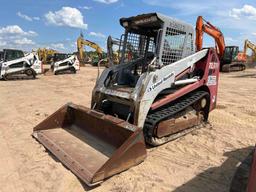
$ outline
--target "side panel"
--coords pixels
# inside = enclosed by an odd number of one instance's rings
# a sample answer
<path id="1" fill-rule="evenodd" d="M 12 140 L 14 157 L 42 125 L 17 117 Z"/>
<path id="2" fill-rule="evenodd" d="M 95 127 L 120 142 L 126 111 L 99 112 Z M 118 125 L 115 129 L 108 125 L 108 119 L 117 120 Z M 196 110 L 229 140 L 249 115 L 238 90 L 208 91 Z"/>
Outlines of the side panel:
<path id="1" fill-rule="evenodd" d="M 143 127 L 146 116 L 152 105 L 152 104 L 159 93 L 165 89 L 172 87 L 172 86 L 175 81 L 175 77 L 183 71 L 189 68 L 192 69 L 194 64 L 206 56 L 208 52 L 208 50 L 203 50 L 201 51 L 196 53 L 179 61 L 161 68 L 161 69 L 151 73 L 147 78 L 146 82 L 144 82 L 144 85 L 139 98 L 140 102 L 140 103 L 136 105 L 137 107 L 135 110 L 137 122 L 134 123 L 139 127 Z"/>
<path id="2" fill-rule="evenodd" d="M 2 75 L 10 73 L 13 73 L 21 71 L 26 69 L 25 66 L 25 64 L 29 64 L 29 62 L 24 58 L 20 58 L 22 59 L 12 60 L 14 61 L 3 62 L 2 67 Z M 14 67 L 14 65 L 16 65 L 17 63 L 17 66 Z"/>
<path id="3" fill-rule="evenodd" d="M 79 62 L 76 56 L 75 57 L 74 55 L 62 61 L 56 62 L 54 65 L 54 72 L 57 72 L 58 71 L 70 69 L 72 67 L 76 69 L 74 70 L 79 70 Z"/>
<path id="4" fill-rule="evenodd" d="M 204 76 L 203 78 L 205 82 L 204 83 L 205 88 L 206 88 L 206 86 L 210 93 L 210 111 L 216 108 L 217 98 L 218 87 L 219 77 L 220 62 L 218 58 L 218 56 L 215 50 L 214 49 L 210 49 L 209 53 L 210 55 L 206 63 L 201 62 L 198 67 L 206 72 L 204 72 Z"/>
<path id="5" fill-rule="evenodd" d="M 34 53 L 33 56 L 34 62 L 32 66 L 31 67 L 36 73 L 37 74 L 41 74 L 43 72 L 42 67 L 42 61 L 40 61 L 38 55 Z"/>
<path id="6" fill-rule="evenodd" d="M 219 76 L 219 61 L 216 53 L 214 49 L 210 49 L 208 53 L 208 56 L 196 63 L 195 70 L 200 72 L 200 70 L 202 74 L 203 72 L 201 80 L 196 82 L 192 84 L 190 84 L 178 90 L 174 93 L 166 96 L 159 100 L 153 103 L 150 108 L 154 110 L 190 92 L 194 90 L 199 88 L 204 89 L 209 92 L 211 98 L 210 99 L 210 111 L 214 109 L 216 107 L 217 95 L 218 84 Z"/>

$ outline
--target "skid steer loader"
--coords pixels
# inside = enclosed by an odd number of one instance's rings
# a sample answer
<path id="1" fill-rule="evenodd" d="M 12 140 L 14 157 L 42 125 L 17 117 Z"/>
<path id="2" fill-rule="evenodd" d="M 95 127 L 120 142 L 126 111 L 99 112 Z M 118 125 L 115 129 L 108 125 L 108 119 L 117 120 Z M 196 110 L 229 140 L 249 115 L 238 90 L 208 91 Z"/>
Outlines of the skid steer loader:
<path id="1" fill-rule="evenodd" d="M 125 31 L 121 38 L 122 44 L 122 49 L 120 64 L 105 69 L 97 81 L 92 94 L 91 109 L 69 103 L 50 116 L 34 128 L 33 136 L 58 158 L 67 167 L 89 186 L 95 185 L 107 178 L 142 162 L 146 156 L 146 149 L 145 142 L 154 146 L 160 145 L 184 135 L 201 126 L 207 121 L 209 112 L 216 107 L 219 70 L 219 60 L 215 49 L 211 48 L 195 52 L 194 45 L 194 31 L 193 26 L 158 13 L 151 13 L 120 19 L 120 24 L 124 27 Z M 127 45 L 133 45 L 131 50 Z"/>
<path id="2" fill-rule="evenodd" d="M 34 52 L 27 54 L 20 50 L 8 49 L 4 49 L 2 52 L 1 56 L 0 65 L 0 79 L 8 80 L 10 79 L 19 78 L 30 77 L 35 78 L 37 74 L 43 73 L 42 72 L 42 64 L 38 57 L 38 55 Z"/>
<path id="3" fill-rule="evenodd" d="M 76 55 L 67 54 L 61 53 L 54 53 L 51 59 L 52 61 L 50 68 L 51 69 L 45 69 L 44 72 L 45 75 L 56 75 L 66 73 L 76 73 L 76 71 L 80 69 L 80 65 Z"/>

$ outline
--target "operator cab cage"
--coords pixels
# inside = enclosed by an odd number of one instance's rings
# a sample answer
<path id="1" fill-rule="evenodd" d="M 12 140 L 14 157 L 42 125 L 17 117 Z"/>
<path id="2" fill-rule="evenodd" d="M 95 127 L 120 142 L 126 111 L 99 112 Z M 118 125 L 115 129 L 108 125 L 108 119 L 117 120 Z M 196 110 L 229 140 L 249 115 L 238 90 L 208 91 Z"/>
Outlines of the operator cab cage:
<path id="1" fill-rule="evenodd" d="M 61 53 L 54 53 L 52 57 L 53 62 L 56 62 L 67 59 L 68 58 L 72 55 L 71 54 Z"/>
<path id="2" fill-rule="evenodd" d="M 120 61 L 119 67 L 116 67 L 115 72 L 107 78 L 107 83 L 104 84 L 108 87 L 118 85 L 132 87 L 134 88 L 141 74 L 150 70 L 158 69 L 166 65 L 169 65 L 186 57 L 194 53 L 194 31 L 193 26 L 164 15 L 156 13 L 148 13 L 150 14 L 145 14 L 127 18 L 121 18 L 120 23 L 125 29 L 125 33 L 121 36 L 120 41 L 119 55 Z"/>
<path id="3" fill-rule="evenodd" d="M 10 49 L 3 49 L 3 51 L 1 51 L 0 56 L 1 60 L 5 62 L 21 58 L 25 56 L 24 52 L 22 50 Z"/>
<path id="4" fill-rule="evenodd" d="M 123 42 L 123 46 L 120 51 L 121 53 L 121 64 L 125 62 L 135 60 L 139 58 L 143 58 L 147 60 L 147 58 L 152 59 L 152 55 L 157 58 L 161 65 L 168 65 L 177 61 L 194 53 L 194 31 L 193 26 L 164 15 L 157 13 L 149 13 L 127 18 L 121 18 L 120 23 L 125 29 L 125 34 L 121 38 Z"/>

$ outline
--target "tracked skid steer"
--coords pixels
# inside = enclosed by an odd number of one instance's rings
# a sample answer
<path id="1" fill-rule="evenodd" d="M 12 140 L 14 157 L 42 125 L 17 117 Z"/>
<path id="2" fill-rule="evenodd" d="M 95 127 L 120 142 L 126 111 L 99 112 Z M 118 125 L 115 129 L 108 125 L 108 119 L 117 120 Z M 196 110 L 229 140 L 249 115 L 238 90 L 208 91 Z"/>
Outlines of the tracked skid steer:
<path id="1" fill-rule="evenodd" d="M 62 74 L 73 73 L 75 74 L 80 68 L 80 64 L 78 59 L 76 55 L 71 54 L 59 53 L 54 53 L 51 59 L 52 61 L 51 65 L 47 70 L 45 67 L 44 71 L 44 75 L 55 75 Z"/>
<path id="2" fill-rule="evenodd" d="M 105 115 L 81 106 L 79 106 L 72 104 L 67 104 L 40 124 L 34 128 L 33 136 L 55 155 L 69 168 L 88 185 L 96 184 L 105 178 L 125 170 L 143 161 L 146 157 L 146 153 L 142 130 L 131 124 L 125 121 L 109 115 Z"/>
<path id="3" fill-rule="evenodd" d="M 8 80 L 21 79 L 35 79 L 38 74 L 42 73 L 42 64 L 38 57 L 37 53 L 33 52 L 29 53 L 25 53 L 21 50 L 11 49 L 4 49 L 2 52 L 0 59 L 0 79 Z"/>
<path id="4" fill-rule="evenodd" d="M 110 177 L 142 162 L 146 157 L 146 143 L 153 146 L 160 145 L 184 135 L 195 129 L 203 126 L 207 121 L 209 112 L 216 107 L 220 63 L 215 48 L 205 49 L 196 52 L 194 46 L 194 31 L 193 26 L 158 13 L 151 13 L 120 19 L 120 23 L 126 31 L 121 37 L 122 42 L 120 64 L 105 69 L 97 81 L 92 94 L 91 108 L 80 106 L 70 103 L 65 105 L 34 128 L 33 136 L 60 160 L 69 169 L 89 186 L 95 185 Z"/>

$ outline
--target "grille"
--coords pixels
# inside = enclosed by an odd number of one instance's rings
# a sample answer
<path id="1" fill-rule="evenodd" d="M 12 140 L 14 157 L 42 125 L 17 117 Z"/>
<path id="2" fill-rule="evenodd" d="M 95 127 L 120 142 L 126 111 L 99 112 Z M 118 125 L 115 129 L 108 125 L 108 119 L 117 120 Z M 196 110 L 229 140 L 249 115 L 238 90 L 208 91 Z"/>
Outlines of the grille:
<path id="1" fill-rule="evenodd" d="M 186 32 L 171 28 L 167 28 L 164 40 L 164 45 L 162 57 L 162 61 L 164 65 L 167 65 L 175 62 L 181 59 L 182 57 L 184 46 L 188 46 L 188 43 L 185 44 L 185 42 Z M 190 44 L 189 44 L 190 46 L 192 45 Z"/>
<path id="2" fill-rule="evenodd" d="M 125 61 L 132 61 L 142 57 L 144 57 L 146 51 L 147 45 L 147 36 L 132 33 L 128 33 L 127 39 L 127 43 L 124 57 L 125 59 Z M 154 43 L 154 39 L 155 38 L 151 37 L 149 42 L 149 46 L 148 47 L 147 52 L 151 52 L 154 53 L 155 48 Z M 123 48 L 122 46 L 120 50 L 124 49 Z M 122 40 L 123 42 L 123 37 L 125 36 L 122 36 Z"/>

